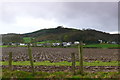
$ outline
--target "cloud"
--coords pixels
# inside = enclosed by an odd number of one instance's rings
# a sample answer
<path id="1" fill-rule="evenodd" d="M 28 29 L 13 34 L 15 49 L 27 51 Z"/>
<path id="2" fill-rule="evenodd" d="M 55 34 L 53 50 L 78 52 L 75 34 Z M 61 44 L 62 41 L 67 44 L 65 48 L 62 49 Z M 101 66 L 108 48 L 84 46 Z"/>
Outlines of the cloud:
<path id="1" fill-rule="evenodd" d="M 118 13 L 117 9 L 118 11 L 117 3 L 102 3 L 98 2 L 100 3 L 94 3 L 96 2 L 92 3 L 88 2 L 89 3 L 66 3 L 66 10 L 67 8 L 66 12 L 67 10 L 66 14 L 67 13 L 65 17 L 63 18 L 66 20 L 67 20 L 69 27 L 72 23 L 73 24 L 77 27 L 82 28 L 84 27 L 85 28 L 87 27 L 94 28 L 102 30 L 107 31 L 117 30 L 117 26 L 118 28 L 117 24 L 118 16 L 117 11 Z"/>
<path id="2" fill-rule="evenodd" d="M 41 29 L 45 28 L 56 27 L 60 25 L 62 25 L 68 27 L 72 27 L 81 29 L 84 28 L 91 28 L 95 29 L 109 32 L 113 32 L 118 30 L 118 6 L 117 2 L 6 2 L 2 4 L 1 14 L 3 14 L 0 17 L 2 17 L 0 20 L 0 25 L 1 23 L 2 27 L 0 31 L 1 33 L 6 33 L 10 32 L 17 33 L 25 33 L 30 32 Z M 8 31 L 6 30 L 7 28 L 8 30 Z M 4 32 L 3 31 L 4 29 Z"/>

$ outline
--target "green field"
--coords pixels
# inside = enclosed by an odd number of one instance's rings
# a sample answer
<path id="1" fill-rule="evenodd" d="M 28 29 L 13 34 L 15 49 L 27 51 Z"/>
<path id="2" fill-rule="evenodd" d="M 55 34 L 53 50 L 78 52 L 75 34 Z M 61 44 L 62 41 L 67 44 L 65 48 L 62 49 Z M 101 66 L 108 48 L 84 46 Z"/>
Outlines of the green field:
<path id="1" fill-rule="evenodd" d="M 22 79 L 27 80 L 32 80 L 34 79 L 32 78 L 37 78 L 35 79 L 34 80 L 38 79 L 36 80 L 42 80 L 40 79 L 45 80 L 45 78 L 50 78 L 52 80 L 58 80 L 59 79 L 60 80 L 64 78 L 64 80 L 68 80 L 68 78 L 75 79 L 79 80 L 77 79 L 82 78 L 85 80 L 86 80 L 87 77 L 87 80 L 101 80 L 101 78 L 113 78 L 111 79 L 106 79 L 109 80 L 120 80 L 117 78 L 120 78 L 120 72 L 98 72 L 92 73 L 88 72 L 84 72 L 84 74 L 80 75 L 78 71 L 77 71 L 75 75 L 74 76 L 72 72 L 61 72 L 63 71 L 59 72 L 50 72 L 52 73 L 46 72 L 35 72 L 34 77 L 31 72 L 19 71 L 20 70 L 12 71 L 5 69 L 3 69 L 2 72 L 2 77 L 3 79 L 10 78 L 14 78 L 12 79 L 17 78 L 21 79 L 19 80 L 24 80 Z"/>
<path id="2" fill-rule="evenodd" d="M 116 44 L 93 44 L 89 45 L 85 45 L 82 47 L 90 47 L 93 48 L 91 47 L 102 48 L 120 48 L 120 45 Z"/>
<path id="3" fill-rule="evenodd" d="M 0 45 L 0 47 L 9 47 L 7 45 L 3 46 Z"/>
<path id="4" fill-rule="evenodd" d="M 86 78 L 84 79 L 88 78 L 87 79 L 89 78 L 89 80 L 102 80 L 99 78 L 111 78 L 112 80 L 115 79 L 113 80 L 118 80 L 119 77 L 120 79 L 120 72 L 116 71 L 112 72 L 88 72 L 86 71 L 82 74 L 79 73 L 79 70 L 76 70 L 75 76 L 71 71 L 67 71 L 53 72 L 44 72 L 38 71 L 34 73 L 34 77 L 32 74 L 32 72 L 29 72 L 17 70 L 13 70 L 13 71 L 6 69 L 2 69 L 2 77 L 3 79 L 10 78 L 17 78 L 33 80 L 33 78 L 35 78 L 40 79 L 38 78 L 45 80 L 45 78 L 60 78 L 58 79 L 66 78 L 64 79 L 68 78 L 66 79 L 70 78 L 73 79 Z M 118 61 L 105 62 L 99 61 L 95 61 L 93 62 L 84 62 L 84 66 L 118 66 Z M 71 62 L 67 62 L 67 61 L 52 63 L 48 61 L 44 61 L 40 62 L 34 62 L 35 67 L 36 66 L 40 65 L 51 66 L 71 66 Z M 18 62 L 14 62 L 11 64 L 16 65 L 30 65 L 30 62 L 28 61 L 20 61 Z M 1 63 L 3 64 L 1 65 L 8 65 L 8 62 L 6 61 Z M 80 65 L 79 64 L 79 62 L 76 62 L 76 66 Z"/>
<path id="5" fill-rule="evenodd" d="M 35 67 L 36 66 L 40 65 L 51 66 L 71 66 L 72 63 L 70 62 L 64 61 L 60 62 L 56 62 L 52 63 L 49 61 L 44 61 L 40 62 L 34 62 Z M 99 61 L 95 61 L 93 62 L 84 62 L 84 66 L 118 66 L 118 61 L 105 62 Z M 13 65 L 30 65 L 30 62 L 28 61 L 19 61 L 15 62 L 12 62 Z M 8 61 L 5 61 L 0 63 L 2 63 L 2 65 L 8 65 Z M 79 66 L 79 62 L 76 62 L 76 66 Z"/>

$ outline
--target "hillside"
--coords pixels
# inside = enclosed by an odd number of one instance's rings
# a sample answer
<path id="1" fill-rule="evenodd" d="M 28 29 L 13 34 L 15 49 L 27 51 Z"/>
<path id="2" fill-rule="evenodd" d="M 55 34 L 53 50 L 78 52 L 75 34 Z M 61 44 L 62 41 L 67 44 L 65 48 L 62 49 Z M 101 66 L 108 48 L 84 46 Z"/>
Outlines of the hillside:
<path id="1" fill-rule="evenodd" d="M 23 37 L 31 37 L 35 38 L 35 41 L 40 41 L 49 40 L 53 40 L 68 41 L 66 42 L 71 41 L 71 42 L 75 41 L 84 41 L 86 43 L 96 43 L 100 42 L 97 40 L 110 41 L 114 41 L 119 42 L 118 39 L 119 34 L 111 34 L 99 31 L 98 31 L 91 29 L 80 30 L 76 29 L 69 28 L 65 28 L 61 26 L 59 26 L 56 28 L 44 29 L 29 33 L 23 34 L 6 34 L 2 35 L 3 42 L 23 42 Z"/>

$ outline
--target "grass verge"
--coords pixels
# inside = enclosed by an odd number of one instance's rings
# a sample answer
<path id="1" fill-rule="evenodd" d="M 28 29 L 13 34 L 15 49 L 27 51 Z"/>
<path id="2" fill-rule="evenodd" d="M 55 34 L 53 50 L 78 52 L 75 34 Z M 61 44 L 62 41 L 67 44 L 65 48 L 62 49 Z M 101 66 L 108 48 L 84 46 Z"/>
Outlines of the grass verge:
<path id="1" fill-rule="evenodd" d="M 86 62 L 84 60 L 84 64 L 83 62 L 84 66 L 118 66 L 119 61 L 118 63 L 118 61 L 104 62 L 100 61 Z M 40 62 L 34 62 L 35 67 L 36 66 L 40 65 L 51 66 L 71 66 L 72 63 L 70 62 L 65 61 L 59 62 L 55 62 L 51 63 L 50 61 L 44 61 Z M 30 65 L 30 61 L 18 61 L 16 62 L 12 62 L 12 65 Z M 8 65 L 8 61 L 4 61 L 0 62 L 1 63 L 3 64 L 1 65 Z M 76 66 L 79 66 L 79 62 L 76 62 Z"/>
<path id="2" fill-rule="evenodd" d="M 83 47 L 88 47 L 93 48 L 91 47 L 98 48 L 120 48 L 120 45 L 116 44 L 92 44 L 88 45 L 84 45 Z"/>
<path id="3" fill-rule="evenodd" d="M 76 79 L 81 78 L 119 78 L 120 74 L 120 72 L 96 72 L 94 73 L 86 72 L 82 75 L 81 75 L 77 72 L 76 71 L 76 75 L 74 75 L 70 72 L 63 72 L 65 71 L 57 72 L 50 72 L 52 73 L 46 72 L 35 72 L 34 76 L 33 77 L 31 72 L 19 71 L 12 71 L 5 69 L 4 68 L 2 72 L 2 76 L 3 80 L 5 78 L 14 78 L 12 79 L 17 78 L 26 78 L 27 79 L 28 77 L 29 80 L 33 80 L 33 78 L 39 79 L 40 78 L 60 78 L 58 79 L 65 78 L 71 78 Z M 96 79 L 98 80 L 100 79 Z"/>

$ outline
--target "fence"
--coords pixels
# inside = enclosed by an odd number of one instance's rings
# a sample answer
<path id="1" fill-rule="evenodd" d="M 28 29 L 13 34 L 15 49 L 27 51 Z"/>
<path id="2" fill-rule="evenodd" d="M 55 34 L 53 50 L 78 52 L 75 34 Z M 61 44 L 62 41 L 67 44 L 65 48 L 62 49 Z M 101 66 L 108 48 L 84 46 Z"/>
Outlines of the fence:
<path id="1" fill-rule="evenodd" d="M 78 44 L 79 57 L 80 69 L 79 67 L 80 74 L 83 74 L 83 55 L 82 51 L 83 53 L 82 41 L 79 46 Z M 32 56 L 32 51 L 30 45 L 28 43 L 28 53 L 30 62 L 33 75 L 34 77 L 35 69 L 34 71 L 34 66 Z M 75 58 L 75 53 L 71 53 L 71 60 L 72 62 L 71 69 L 74 75 L 76 73 L 75 70 L 75 65 L 76 65 L 75 61 L 76 63 Z M 9 69 L 12 70 L 12 52 L 9 52 Z"/>

